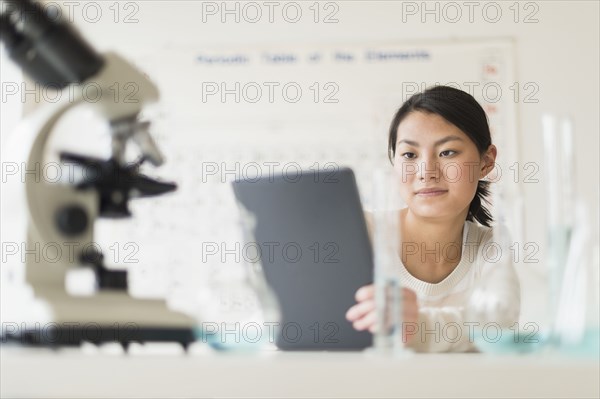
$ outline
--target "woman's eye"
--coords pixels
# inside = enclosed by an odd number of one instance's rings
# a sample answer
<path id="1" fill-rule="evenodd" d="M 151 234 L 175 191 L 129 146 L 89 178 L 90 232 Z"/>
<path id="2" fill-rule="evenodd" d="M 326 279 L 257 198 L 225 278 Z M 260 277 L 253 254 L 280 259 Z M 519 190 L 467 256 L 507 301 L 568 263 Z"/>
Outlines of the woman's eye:
<path id="1" fill-rule="evenodd" d="M 456 151 L 450 150 L 445 150 L 440 153 L 440 155 L 446 157 L 452 155 L 453 155 L 457 152 Z"/>
<path id="2" fill-rule="evenodd" d="M 402 157 L 408 159 L 412 159 L 417 156 L 415 154 L 410 152 L 406 152 L 401 155 Z"/>

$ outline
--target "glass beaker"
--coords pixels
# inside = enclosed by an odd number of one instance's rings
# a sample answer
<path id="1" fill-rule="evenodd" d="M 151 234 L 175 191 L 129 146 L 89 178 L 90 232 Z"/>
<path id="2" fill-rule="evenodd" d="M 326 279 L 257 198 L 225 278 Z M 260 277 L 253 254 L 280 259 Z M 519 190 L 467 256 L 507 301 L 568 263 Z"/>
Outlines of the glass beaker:
<path id="1" fill-rule="evenodd" d="M 600 340 L 599 321 L 600 305 L 598 281 L 599 274 L 598 247 L 598 241 L 593 246 L 593 233 L 589 217 L 589 211 L 582 200 L 575 201 L 574 226 L 569 245 L 567 261 L 564 267 L 564 271 L 554 326 L 553 342 L 564 352 L 576 355 L 585 355 L 597 357 L 600 353 Z"/>
<path id="2" fill-rule="evenodd" d="M 198 339 L 209 344 L 217 350 L 232 350 L 253 351 L 273 347 L 277 336 L 280 318 L 279 305 L 263 274 L 260 247 L 254 239 L 255 220 L 253 215 L 246 210 L 242 204 L 238 204 L 240 213 L 238 222 L 243 238 L 240 242 L 230 243 L 230 247 L 235 248 L 235 261 L 222 264 L 222 269 L 215 272 L 208 287 L 209 294 L 205 294 L 201 301 L 203 305 L 199 311 L 196 332 Z"/>

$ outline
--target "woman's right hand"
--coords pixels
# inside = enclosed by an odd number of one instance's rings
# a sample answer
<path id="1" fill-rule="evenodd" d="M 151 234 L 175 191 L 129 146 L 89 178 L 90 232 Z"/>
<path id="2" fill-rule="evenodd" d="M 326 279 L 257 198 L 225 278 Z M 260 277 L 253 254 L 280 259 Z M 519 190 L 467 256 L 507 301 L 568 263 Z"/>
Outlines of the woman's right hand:
<path id="1" fill-rule="evenodd" d="M 376 332 L 377 327 L 374 284 L 370 284 L 362 287 L 357 290 L 355 297 L 357 304 L 353 305 L 346 313 L 346 317 L 348 321 L 352 322 L 355 329 L 360 331 L 367 330 L 372 333 Z M 407 288 L 402 287 L 402 319 L 403 323 L 416 323 L 418 319 L 418 307 L 417 298 L 415 292 Z M 412 334 L 406 338 L 410 339 Z M 402 335 L 406 336 L 405 331 Z"/>

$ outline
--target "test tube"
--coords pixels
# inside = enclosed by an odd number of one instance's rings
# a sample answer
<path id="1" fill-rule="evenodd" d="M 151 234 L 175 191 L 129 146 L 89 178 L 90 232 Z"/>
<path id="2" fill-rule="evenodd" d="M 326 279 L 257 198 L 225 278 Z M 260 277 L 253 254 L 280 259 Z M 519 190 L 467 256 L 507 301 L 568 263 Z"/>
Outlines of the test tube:
<path id="1" fill-rule="evenodd" d="M 577 201 L 575 209 L 575 221 L 577 222 L 570 240 L 568 250 L 568 256 L 564 265 L 564 270 L 554 325 L 555 338 L 559 339 L 558 343 L 562 346 L 576 346 L 584 337 L 586 325 L 586 309 L 588 305 L 586 301 L 587 287 L 585 283 L 589 281 L 590 257 L 586 256 L 591 248 L 590 241 L 591 231 L 587 217 L 587 211 L 582 201 Z"/>
<path id="2" fill-rule="evenodd" d="M 374 172 L 373 181 L 373 210 L 374 222 L 373 226 L 374 266 L 375 264 L 374 278 L 377 326 L 374 336 L 374 347 L 377 352 L 397 354 L 405 352 L 402 338 L 402 291 L 400 275 L 400 264 L 401 260 L 400 249 L 400 211 L 404 206 L 399 194 L 398 185 L 399 181 L 393 170 L 378 169 Z"/>
<path id="3" fill-rule="evenodd" d="M 570 121 L 563 122 L 562 129 L 558 129 L 556 118 L 552 115 L 546 114 L 542 118 L 544 148 L 547 208 L 547 263 L 549 279 L 548 286 L 549 320 L 551 329 L 555 330 L 562 281 L 567 258 L 572 227 L 571 211 L 569 207 L 573 204 L 573 186 L 571 177 L 572 171 L 572 126 Z M 556 335 L 551 331 L 551 336 Z"/>

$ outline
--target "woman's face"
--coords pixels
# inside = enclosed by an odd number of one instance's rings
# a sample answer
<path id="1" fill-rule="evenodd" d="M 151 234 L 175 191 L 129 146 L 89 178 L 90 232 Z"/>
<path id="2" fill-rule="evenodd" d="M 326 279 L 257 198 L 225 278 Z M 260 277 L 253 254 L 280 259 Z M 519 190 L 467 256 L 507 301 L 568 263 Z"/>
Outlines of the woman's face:
<path id="1" fill-rule="evenodd" d="M 485 176 L 493 167 L 497 149 L 492 144 L 482 158 L 476 146 L 466 134 L 439 115 L 416 111 L 407 115 L 398 127 L 394 165 L 400 179 L 400 193 L 412 213 L 420 217 L 442 219 L 453 218 L 463 213 L 466 218 L 469 206 L 476 193 L 479 179 Z"/>

